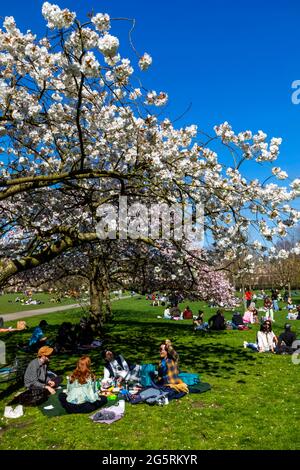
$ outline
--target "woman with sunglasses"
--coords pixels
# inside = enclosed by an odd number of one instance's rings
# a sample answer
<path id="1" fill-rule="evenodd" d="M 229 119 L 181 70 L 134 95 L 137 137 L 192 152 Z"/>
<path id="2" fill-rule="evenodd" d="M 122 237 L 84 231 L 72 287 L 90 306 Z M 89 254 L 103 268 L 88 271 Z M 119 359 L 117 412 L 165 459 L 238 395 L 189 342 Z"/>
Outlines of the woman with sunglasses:
<path id="1" fill-rule="evenodd" d="M 188 388 L 186 384 L 178 377 L 179 372 L 178 367 L 178 356 L 175 350 L 170 344 L 167 339 L 166 342 L 162 343 L 159 350 L 160 356 L 160 360 L 158 368 L 158 381 L 157 385 L 169 387 L 177 392 L 188 393 Z"/>
<path id="2" fill-rule="evenodd" d="M 268 352 L 275 353 L 275 351 L 278 340 L 276 336 L 272 330 L 272 324 L 270 320 L 265 320 L 261 326 L 260 330 L 257 334 L 257 339 L 256 343 L 251 343 L 244 341 L 244 348 L 249 348 L 255 351 L 262 352 Z"/>

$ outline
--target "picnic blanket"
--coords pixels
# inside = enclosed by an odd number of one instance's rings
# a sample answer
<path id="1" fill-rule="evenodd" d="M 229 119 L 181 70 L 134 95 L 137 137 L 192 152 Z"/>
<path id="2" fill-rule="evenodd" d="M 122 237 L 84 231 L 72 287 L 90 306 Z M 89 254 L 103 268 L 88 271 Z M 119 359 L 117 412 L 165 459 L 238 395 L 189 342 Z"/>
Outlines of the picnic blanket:
<path id="1" fill-rule="evenodd" d="M 58 390 L 55 395 L 50 395 L 47 400 L 47 401 L 43 403 L 38 407 L 42 413 L 46 416 L 50 418 L 52 417 L 65 415 L 69 414 L 67 412 L 62 405 L 60 401 L 58 396 L 59 394 L 62 390 Z"/>
<path id="2" fill-rule="evenodd" d="M 59 396 L 62 391 L 62 389 L 58 389 L 56 393 L 57 394 L 51 395 L 48 397 L 47 401 L 38 406 L 38 407 L 42 413 L 46 416 L 50 418 L 51 417 L 67 415 L 69 414 L 63 406 L 59 398 Z M 117 400 L 112 400 L 107 403 L 107 407 L 114 405 L 116 401 Z"/>
<path id="3" fill-rule="evenodd" d="M 201 382 L 200 383 L 188 386 L 189 392 L 190 393 L 203 393 L 209 390 L 211 390 L 211 386 L 209 383 Z"/>

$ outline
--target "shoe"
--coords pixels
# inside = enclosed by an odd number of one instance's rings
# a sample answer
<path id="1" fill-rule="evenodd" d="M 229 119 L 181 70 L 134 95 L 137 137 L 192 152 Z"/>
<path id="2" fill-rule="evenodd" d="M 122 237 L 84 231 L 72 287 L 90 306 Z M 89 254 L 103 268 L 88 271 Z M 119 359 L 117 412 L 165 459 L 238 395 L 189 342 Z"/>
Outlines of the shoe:
<path id="1" fill-rule="evenodd" d="M 246 349 L 247 348 L 247 344 L 248 344 L 245 340 L 243 343 L 243 347 Z"/>

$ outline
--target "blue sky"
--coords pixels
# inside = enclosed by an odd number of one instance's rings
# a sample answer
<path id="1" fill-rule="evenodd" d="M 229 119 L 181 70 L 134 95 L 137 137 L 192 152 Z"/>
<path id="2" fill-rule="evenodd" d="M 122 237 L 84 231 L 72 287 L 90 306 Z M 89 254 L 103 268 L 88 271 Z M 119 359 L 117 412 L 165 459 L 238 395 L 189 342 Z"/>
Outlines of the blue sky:
<path id="1" fill-rule="evenodd" d="M 86 0 L 82 1 L 68 0 L 59 0 L 52 2 L 77 12 L 84 20 L 88 11 L 109 13 L 111 17 L 134 17 L 138 21 L 133 38 L 137 48 L 142 54 L 145 50 L 153 56 L 153 67 L 144 77 L 145 87 L 169 92 L 170 102 L 167 112 L 173 119 L 182 114 L 192 102 L 191 110 L 178 122 L 178 126 L 193 123 L 209 133 L 214 125 L 228 120 L 237 131 L 249 129 L 256 131 L 261 128 L 270 136 L 282 137 L 284 141 L 277 165 L 288 171 L 292 178 L 300 177 L 300 106 L 293 105 L 291 99 L 292 92 L 291 83 L 300 78 L 299 0 L 248 0 L 215 0 L 210 2 L 199 0 L 153 0 L 149 2 L 134 0 Z M 1 16 L 13 15 L 21 29 L 29 29 L 40 34 L 45 34 L 45 24 L 41 14 L 42 0 L 11 0 L 1 4 Z M 126 38 L 127 24 L 115 23 L 111 34 L 121 35 L 124 44 L 120 51 L 126 54 Z"/>

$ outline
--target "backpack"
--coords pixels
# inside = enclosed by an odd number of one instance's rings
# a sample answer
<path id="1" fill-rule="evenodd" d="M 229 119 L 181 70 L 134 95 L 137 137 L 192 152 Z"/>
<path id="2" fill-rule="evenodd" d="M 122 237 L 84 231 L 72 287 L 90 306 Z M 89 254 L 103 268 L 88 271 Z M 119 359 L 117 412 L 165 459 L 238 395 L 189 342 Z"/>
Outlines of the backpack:
<path id="1" fill-rule="evenodd" d="M 155 371 L 155 366 L 152 364 L 142 364 L 142 366 L 140 376 L 140 381 L 143 388 L 148 387 L 152 385 L 152 380 L 151 378 L 153 374 Z"/>
<path id="2" fill-rule="evenodd" d="M 180 378 L 186 385 L 190 386 L 195 385 L 200 383 L 200 378 L 199 374 L 193 373 L 182 372 L 178 374 L 178 378 Z"/>

